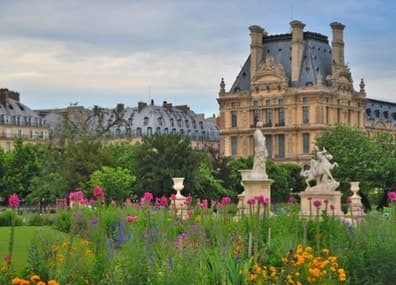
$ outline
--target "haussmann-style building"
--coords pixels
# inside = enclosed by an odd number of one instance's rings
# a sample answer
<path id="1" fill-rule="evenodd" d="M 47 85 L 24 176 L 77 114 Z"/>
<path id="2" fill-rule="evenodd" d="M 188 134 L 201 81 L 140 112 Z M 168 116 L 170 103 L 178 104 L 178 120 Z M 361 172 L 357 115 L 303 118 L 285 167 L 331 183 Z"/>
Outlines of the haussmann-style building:
<path id="1" fill-rule="evenodd" d="M 253 154 L 253 134 L 256 122 L 260 120 L 264 123 L 262 130 L 265 135 L 270 158 L 275 161 L 305 163 L 310 159 L 315 140 L 329 127 L 341 124 L 364 129 L 370 134 L 386 131 L 396 137 L 396 103 L 367 99 L 363 78 L 360 82 L 359 90 L 354 89 L 351 71 L 345 63 L 343 31 L 346 26 L 337 22 L 331 23 L 332 37 L 331 46 L 326 35 L 304 31 L 305 25 L 299 21 L 290 21 L 291 33 L 270 35 L 260 26 L 249 26 L 251 39 L 249 55 L 230 89 L 226 92 L 224 79 L 221 80 L 218 101 L 220 112 L 219 126 L 220 132 L 220 154 L 226 156 L 245 157 Z"/>

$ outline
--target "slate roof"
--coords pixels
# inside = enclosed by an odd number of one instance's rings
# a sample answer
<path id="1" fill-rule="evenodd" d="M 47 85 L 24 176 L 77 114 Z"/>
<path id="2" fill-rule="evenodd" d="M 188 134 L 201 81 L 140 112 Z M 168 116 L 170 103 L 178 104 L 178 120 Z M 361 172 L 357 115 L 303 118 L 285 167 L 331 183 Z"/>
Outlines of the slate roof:
<path id="1" fill-rule="evenodd" d="M 304 48 L 301 67 L 300 76 L 297 82 L 291 82 L 291 41 L 292 37 L 290 33 L 286 34 L 263 36 L 263 60 L 267 55 L 273 57 L 276 63 L 281 63 L 289 80 L 289 87 L 301 87 L 316 83 L 316 75 L 319 71 L 323 79 L 328 78 L 329 74 L 331 77 L 331 65 L 332 61 L 331 52 L 331 48 L 329 44 L 327 36 L 316 33 L 308 32 L 304 32 Z M 246 90 L 250 90 L 250 54 L 233 84 L 232 85 L 230 91 Z"/>

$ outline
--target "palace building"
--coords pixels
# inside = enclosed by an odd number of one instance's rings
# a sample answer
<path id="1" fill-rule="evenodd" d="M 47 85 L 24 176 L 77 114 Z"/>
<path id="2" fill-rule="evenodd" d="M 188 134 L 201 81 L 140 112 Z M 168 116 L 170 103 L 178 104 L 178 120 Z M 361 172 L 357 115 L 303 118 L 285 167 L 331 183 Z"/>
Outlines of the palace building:
<path id="1" fill-rule="evenodd" d="M 250 53 L 230 89 L 226 92 L 224 79 L 221 80 L 218 101 L 220 112 L 219 126 L 220 132 L 220 154 L 226 156 L 245 157 L 253 154 L 253 134 L 257 120 L 264 123 L 262 130 L 265 136 L 269 157 L 275 161 L 305 163 L 310 159 L 315 141 L 326 129 L 337 124 L 341 124 L 364 129 L 370 134 L 386 131 L 396 137 L 396 104 L 367 98 L 363 78 L 360 82 L 359 90 L 354 89 L 351 71 L 345 63 L 343 31 L 346 26 L 337 22 L 331 23 L 332 37 L 331 46 L 326 35 L 304 31 L 305 25 L 299 21 L 290 21 L 291 33 L 270 35 L 260 26 L 249 26 L 251 40 Z"/>

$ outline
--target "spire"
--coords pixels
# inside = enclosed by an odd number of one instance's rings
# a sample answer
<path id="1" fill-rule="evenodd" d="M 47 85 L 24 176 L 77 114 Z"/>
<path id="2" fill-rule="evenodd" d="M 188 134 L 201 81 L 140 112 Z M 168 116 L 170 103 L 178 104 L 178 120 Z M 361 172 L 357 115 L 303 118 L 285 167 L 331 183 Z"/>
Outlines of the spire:
<path id="1" fill-rule="evenodd" d="M 359 85 L 360 89 L 359 93 L 365 96 L 366 95 L 365 88 L 365 84 L 363 79 L 362 77 Z"/>

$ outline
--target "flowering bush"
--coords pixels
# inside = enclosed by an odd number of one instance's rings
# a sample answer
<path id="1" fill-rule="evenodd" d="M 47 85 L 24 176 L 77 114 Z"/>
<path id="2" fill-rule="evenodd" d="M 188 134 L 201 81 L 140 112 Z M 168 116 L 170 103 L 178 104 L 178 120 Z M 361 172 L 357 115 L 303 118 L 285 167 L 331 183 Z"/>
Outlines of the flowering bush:
<path id="1" fill-rule="evenodd" d="M 292 251 L 282 260 L 283 262 L 282 266 L 278 267 L 268 264 L 262 264 L 256 261 L 252 264 L 251 268 L 247 269 L 243 272 L 246 277 L 247 284 L 293 284 L 297 285 L 310 284 L 341 284 L 347 280 L 347 276 L 345 271 L 339 264 L 336 256 L 330 255 L 329 249 L 322 249 L 321 254 L 317 256 L 314 256 L 312 248 L 308 246 L 304 248 L 302 245 L 298 245 L 294 254 Z"/>

